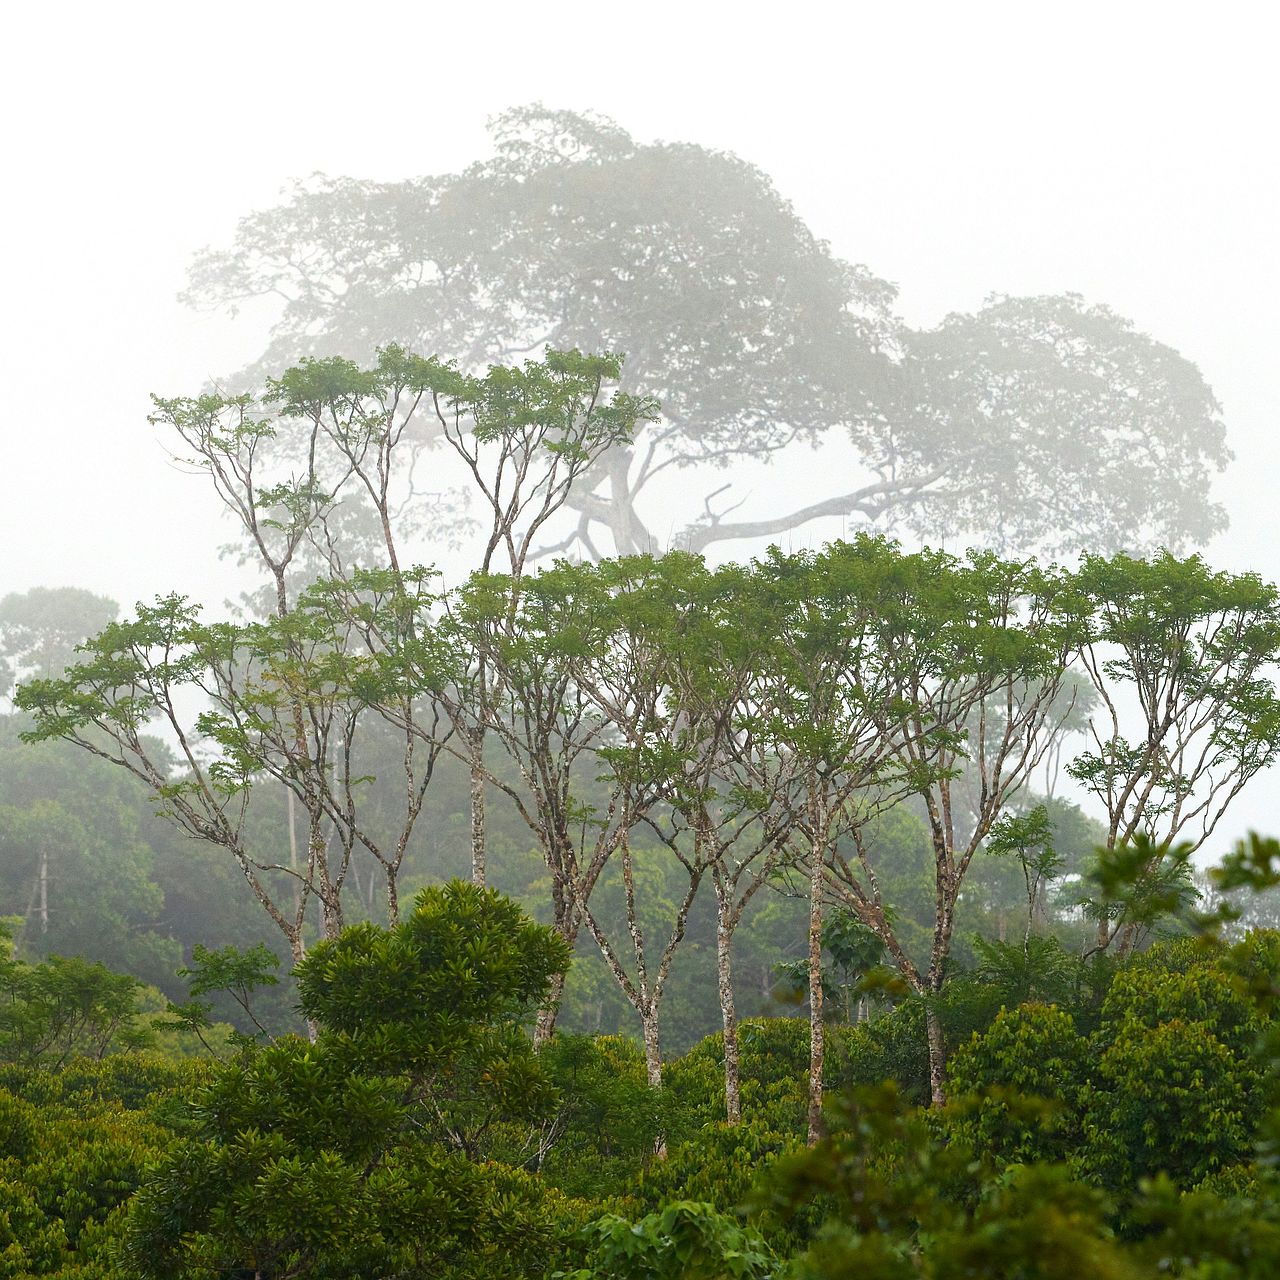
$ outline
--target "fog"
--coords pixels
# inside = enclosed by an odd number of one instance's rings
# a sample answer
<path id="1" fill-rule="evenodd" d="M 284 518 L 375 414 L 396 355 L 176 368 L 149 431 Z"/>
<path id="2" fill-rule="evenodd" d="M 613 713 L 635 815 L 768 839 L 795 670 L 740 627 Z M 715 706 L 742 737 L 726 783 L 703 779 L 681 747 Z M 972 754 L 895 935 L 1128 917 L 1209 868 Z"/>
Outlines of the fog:
<path id="1" fill-rule="evenodd" d="M 1272 511 L 1280 399 L 1273 355 L 1280 284 L 1280 183 L 1274 157 L 1275 88 L 1269 43 L 1244 15 L 1170 6 L 941 6 L 862 7 L 833 18 L 828 6 L 644 5 L 471 6 L 443 14 L 425 6 L 231 3 L 203 13 L 157 5 L 30 11 L 9 19 L 10 64 L 0 91 L 6 116 L 3 356 L 10 399 L 0 480 L 1 595 L 38 586 L 80 586 L 130 603 L 175 588 L 216 603 L 241 589 L 233 564 L 216 556 L 228 533 L 204 484 L 174 467 L 159 433 L 147 423 L 149 393 L 192 394 L 262 353 L 271 307 L 199 314 L 177 300 L 197 250 L 230 244 L 239 218 L 278 203 L 284 185 L 315 172 L 390 181 L 457 171 L 492 152 L 485 120 L 530 102 L 610 117 L 642 144 L 662 139 L 732 152 L 759 167 L 835 255 L 899 286 L 896 313 L 918 329 L 981 307 L 987 295 L 1077 294 L 1108 306 L 1197 365 L 1220 402 L 1234 460 L 1213 484 L 1231 525 L 1202 549 L 1213 565 L 1280 577 Z M 697 495 L 733 478 L 746 501 L 786 509 L 827 493 L 830 463 L 800 444 L 772 464 L 719 475 Z M 1273 777 L 1256 780 L 1230 813 L 1225 839 L 1251 827 L 1274 831 Z M 659 506 L 648 524 L 664 541 L 691 513 Z M 858 524 L 808 525 L 786 539 L 807 546 Z M 753 546 L 724 545 L 716 555 L 746 554 Z"/>

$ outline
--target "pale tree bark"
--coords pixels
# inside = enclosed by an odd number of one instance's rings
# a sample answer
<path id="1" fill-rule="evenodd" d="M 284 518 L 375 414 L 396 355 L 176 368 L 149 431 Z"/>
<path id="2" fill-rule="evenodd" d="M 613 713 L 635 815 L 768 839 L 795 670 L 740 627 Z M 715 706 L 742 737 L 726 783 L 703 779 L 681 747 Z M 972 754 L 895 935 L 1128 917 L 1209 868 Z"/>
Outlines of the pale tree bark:
<path id="1" fill-rule="evenodd" d="M 824 1082 L 825 1037 L 821 958 L 822 952 L 823 902 L 823 865 L 819 851 L 811 850 L 808 939 L 808 982 L 810 1013 L 810 1055 L 807 1121 L 807 1141 L 811 1147 L 823 1136 L 822 1110 Z"/>
<path id="2" fill-rule="evenodd" d="M 484 888 L 486 881 L 486 832 L 484 746 L 485 732 L 483 724 L 476 724 L 470 734 L 468 767 L 469 777 L 471 864 L 471 876 L 474 884 Z"/>
<path id="3" fill-rule="evenodd" d="M 932 999 L 926 1005 L 926 1032 L 928 1044 L 930 1088 L 931 1103 L 935 1108 L 945 1105 L 945 1070 L 946 1058 L 942 1024 Z"/>
<path id="4" fill-rule="evenodd" d="M 40 852 L 39 869 L 39 890 L 38 911 L 41 933 L 47 935 L 49 920 L 48 878 L 48 854 L 47 849 L 42 847 Z"/>
<path id="5" fill-rule="evenodd" d="M 740 1061 L 736 1004 L 732 972 L 732 927 L 730 921 L 730 906 L 717 874 L 716 895 L 716 944 L 717 986 L 722 1016 L 724 1063 L 724 1084 L 726 1119 L 730 1125 L 737 1125 L 741 1120 Z"/>

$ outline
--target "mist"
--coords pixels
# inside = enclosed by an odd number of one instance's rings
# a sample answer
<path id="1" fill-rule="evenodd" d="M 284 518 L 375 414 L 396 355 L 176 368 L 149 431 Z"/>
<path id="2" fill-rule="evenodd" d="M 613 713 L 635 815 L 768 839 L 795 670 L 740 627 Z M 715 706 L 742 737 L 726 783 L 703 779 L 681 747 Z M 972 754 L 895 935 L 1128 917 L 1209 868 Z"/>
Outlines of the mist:
<path id="1" fill-rule="evenodd" d="M 12 386 L 21 377 L 0 486 L 6 565 L 0 594 L 51 585 L 80 586 L 128 604 L 176 588 L 218 605 L 247 587 L 233 559 L 217 555 L 230 536 L 207 486 L 174 466 L 170 443 L 147 422 L 150 394 L 191 395 L 261 360 L 281 307 L 275 295 L 199 309 L 188 296 L 196 254 L 210 246 L 231 270 L 239 220 L 286 204 L 293 183 L 315 174 L 385 183 L 456 173 L 495 154 L 487 121 L 531 104 L 614 122 L 641 149 L 682 143 L 751 164 L 816 241 L 893 289 L 893 323 L 926 333 L 952 313 L 977 314 L 989 297 L 1080 296 L 1086 308 L 1102 304 L 1187 360 L 1219 403 L 1230 463 L 1205 469 L 1226 527 L 1181 538 L 1216 566 L 1280 577 L 1271 526 L 1277 396 L 1270 343 L 1280 272 L 1274 238 L 1280 182 L 1268 157 L 1273 98 L 1257 34 L 1239 15 L 1206 23 L 1191 12 L 1121 13 L 1097 5 L 1059 15 L 996 5 L 962 16 L 941 6 L 775 24 L 749 12 L 734 19 L 659 6 L 617 31 L 584 6 L 551 37 L 538 13 L 507 5 L 483 32 L 462 13 L 424 20 L 393 6 L 374 6 L 367 27 L 398 31 L 391 63 L 353 71 L 319 11 L 230 6 L 213 23 L 134 5 L 118 21 L 87 10 L 69 30 L 37 13 L 18 18 L 15 44 L 30 54 L 1 90 L 13 121 L 5 159 L 15 197 L 6 204 L 4 352 Z M 728 521 L 761 520 L 840 494 L 860 462 L 834 410 L 801 406 L 796 440 L 759 458 L 740 451 L 715 469 L 670 469 L 644 490 L 645 549 L 665 550 L 714 509 Z M 707 548 L 713 558 L 757 554 L 771 539 L 798 548 L 866 526 L 957 551 L 993 536 L 973 521 L 874 520 L 857 511 Z M 1010 529 L 1005 550 L 1082 550 L 1092 530 L 1073 527 L 1069 499 L 1036 530 Z M 1232 824 L 1269 828 L 1264 781 L 1243 795 Z M 500 352 L 440 348 L 439 356 L 473 362 Z M 416 339 L 389 319 L 373 341 Z M 1152 485 L 1145 458 L 1133 456 L 1134 487 Z M 450 563 L 448 547 L 424 545 L 424 560 Z M 286 340 L 257 369 L 288 364 Z M 400 66 L 408 48 L 421 51 L 424 71 Z M 644 372 L 657 375 L 663 352 L 644 354 Z M 1136 550 L 1173 539 L 1152 528 Z M 763 416 L 787 416 L 786 392 Z"/>
<path id="2" fill-rule="evenodd" d="M 9 393 L 0 476 L 0 956 L 0 1250 L 18 1274 L 516 1276 L 953 1274 L 1270 1274 L 1280 1271 L 1280 1009 L 1280 551 L 1276 531 L 1280 181 L 1273 37 L 1244 7 L 984 4 L 546 5 L 138 4 L 26 7 L 6 21 L 0 347 Z"/>

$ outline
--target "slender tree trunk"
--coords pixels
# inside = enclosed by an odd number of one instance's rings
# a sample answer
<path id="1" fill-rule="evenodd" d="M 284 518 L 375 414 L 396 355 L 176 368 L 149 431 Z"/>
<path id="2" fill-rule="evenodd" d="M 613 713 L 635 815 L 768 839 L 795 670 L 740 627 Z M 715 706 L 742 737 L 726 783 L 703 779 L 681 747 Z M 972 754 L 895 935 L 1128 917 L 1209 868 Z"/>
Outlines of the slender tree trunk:
<path id="1" fill-rule="evenodd" d="M 549 1042 L 554 1033 L 560 1005 L 563 995 L 566 975 L 562 972 L 552 976 L 546 1000 L 538 1012 L 533 1035 L 533 1042 L 535 1049 L 539 1049 Z"/>
<path id="2" fill-rule="evenodd" d="M 538 1012 L 533 1035 L 534 1048 L 540 1048 L 549 1042 L 554 1032 L 566 979 L 566 972 L 561 972 L 552 976 L 546 1000 Z M 565 938 L 571 948 L 575 947 L 580 921 L 578 915 L 559 882 L 553 878 L 553 928 Z"/>
<path id="3" fill-rule="evenodd" d="M 930 992 L 930 998 L 926 1010 L 926 1026 L 928 1049 L 931 1105 L 939 1108 L 945 1104 L 944 1076 L 945 1072 L 945 1048 L 941 1021 L 932 1001 L 937 992 Z"/>
<path id="4" fill-rule="evenodd" d="M 821 965 L 823 910 L 822 902 L 823 864 L 820 846 L 811 848 L 808 953 L 808 970 L 810 1013 L 810 1056 L 807 1140 L 811 1146 L 818 1142 L 823 1133 L 822 1110 L 824 1071 L 825 1032 Z"/>
<path id="5" fill-rule="evenodd" d="M 387 892 L 388 924 L 393 928 L 399 921 L 398 886 L 398 875 L 396 869 L 390 867 L 386 868 Z"/>
<path id="6" fill-rule="evenodd" d="M 731 1125 L 739 1124 L 741 1117 L 738 1029 L 735 996 L 732 979 L 732 958 L 731 954 L 732 934 L 728 920 L 728 904 L 721 894 L 717 892 L 717 926 L 716 937 L 718 990 L 722 1015 L 724 1050 L 724 1069 L 726 1120 Z"/>
<path id="7" fill-rule="evenodd" d="M 48 892 L 48 856 L 47 849 L 42 848 L 40 853 L 39 874 L 39 901 L 38 910 L 41 933 L 47 935 L 49 919 Z"/>
<path id="8" fill-rule="evenodd" d="M 290 930 L 287 936 L 289 944 L 291 957 L 295 968 L 305 959 L 306 955 L 305 941 L 302 929 Z M 318 1037 L 318 1025 L 312 1018 L 307 1018 L 305 1023 L 308 1042 L 315 1043 Z"/>
<path id="9" fill-rule="evenodd" d="M 651 998 L 646 1000 L 639 1011 L 641 1016 L 643 1041 L 645 1053 L 647 1080 L 651 1088 L 659 1088 L 662 1083 L 662 1066 L 657 1009 L 654 1002 Z"/>
<path id="10" fill-rule="evenodd" d="M 651 995 L 639 1010 L 642 1022 L 642 1031 L 646 1063 L 647 1082 L 651 1089 L 660 1089 L 662 1084 L 662 1061 L 659 1034 L 659 1027 L 656 1004 Z M 659 1159 L 665 1160 L 667 1153 L 665 1136 L 660 1134 L 655 1142 L 654 1153 Z"/>
<path id="11" fill-rule="evenodd" d="M 296 877 L 298 866 L 298 843 L 296 822 L 295 797 L 292 789 L 286 789 L 288 831 L 290 859 L 290 868 L 295 873 L 294 888 L 295 914 L 300 909 L 302 888 Z"/>
<path id="12" fill-rule="evenodd" d="M 485 732 L 483 726 L 477 725 L 471 731 L 469 748 L 471 831 L 471 867 L 473 883 L 481 887 L 486 885 L 486 820 L 485 807 L 484 748 Z"/>
<path id="13" fill-rule="evenodd" d="M 311 822 L 311 853 L 313 864 L 317 868 L 323 935 L 326 939 L 336 939 L 345 927 L 341 900 L 329 874 L 326 843 L 316 815 Z"/>

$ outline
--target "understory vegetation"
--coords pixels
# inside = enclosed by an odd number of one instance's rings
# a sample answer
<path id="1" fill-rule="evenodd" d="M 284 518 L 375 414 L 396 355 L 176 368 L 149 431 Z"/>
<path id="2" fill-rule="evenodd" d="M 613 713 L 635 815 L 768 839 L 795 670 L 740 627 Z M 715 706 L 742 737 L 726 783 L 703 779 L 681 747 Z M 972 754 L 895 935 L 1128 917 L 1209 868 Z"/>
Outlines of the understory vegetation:
<path id="1" fill-rule="evenodd" d="M 119 1003 L 130 983 L 100 967 L 4 962 L 0 1050 L 0 1274 L 12 1276 L 475 1276 L 674 1277 L 981 1276 L 1266 1276 L 1280 1261 L 1275 1143 L 1280 1135 L 1276 1006 L 1280 933 L 1256 929 L 1227 942 L 1207 923 L 1120 961 L 1035 952 L 1022 970 L 956 973 L 939 1002 L 947 1043 L 948 1101 L 933 1107 L 920 997 L 880 998 L 869 1017 L 830 1022 L 824 1137 L 807 1146 L 809 1027 L 804 1017 L 749 1018 L 740 1026 L 742 1114 L 734 1125 L 723 1118 L 723 1035 L 711 1035 L 665 1064 L 659 1086 L 649 1083 L 642 1047 L 626 1036 L 558 1034 L 536 1053 L 525 1029 L 568 951 L 563 940 L 493 891 L 458 881 L 423 891 L 397 926 L 357 925 L 313 949 L 297 972 L 300 1006 L 315 1034 L 234 1033 L 215 1056 L 184 1057 L 153 1017 Z M 251 998 L 269 970 L 242 955 L 205 956 L 205 974 Z M 1262 842 L 1235 860 L 1235 876 L 1256 881 L 1277 849 Z M 1026 981 L 1057 992 L 1019 1002 Z"/>

